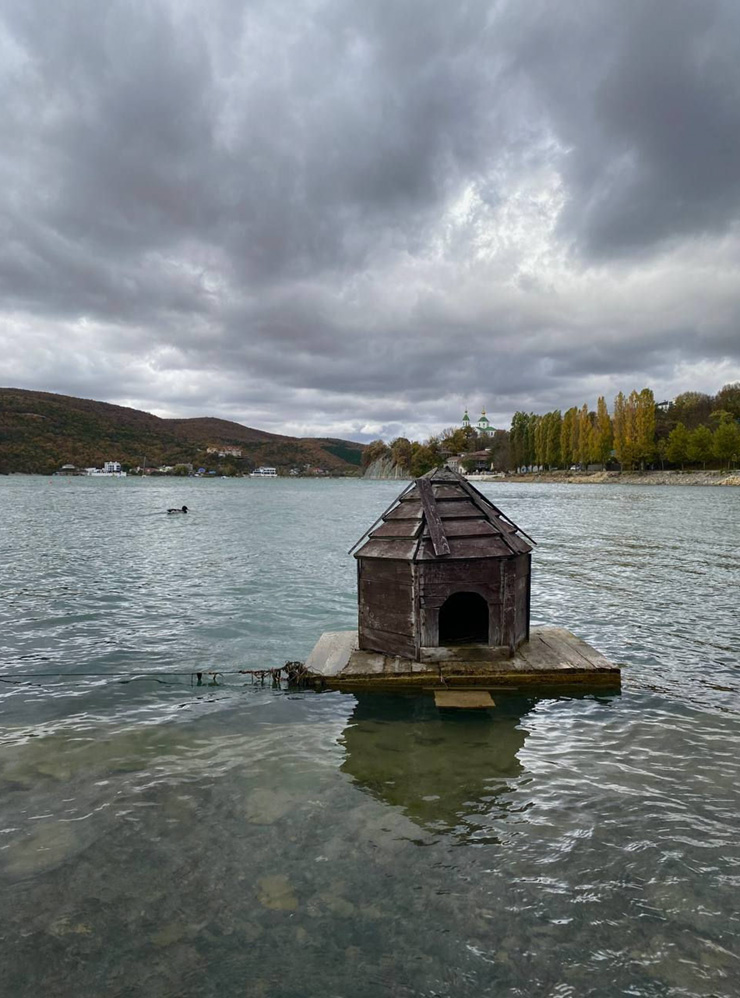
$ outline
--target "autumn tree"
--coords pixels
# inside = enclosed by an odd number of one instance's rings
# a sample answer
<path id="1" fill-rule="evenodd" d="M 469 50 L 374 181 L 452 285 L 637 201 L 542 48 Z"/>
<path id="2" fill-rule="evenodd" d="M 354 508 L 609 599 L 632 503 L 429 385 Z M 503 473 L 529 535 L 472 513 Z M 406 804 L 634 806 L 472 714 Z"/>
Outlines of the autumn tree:
<path id="1" fill-rule="evenodd" d="M 510 436 L 512 464 L 516 469 L 534 464 L 534 444 L 532 426 L 533 414 L 518 411 L 513 416 Z"/>
<path id="2" fill-rule="evenodd" d="M 740 420 L 740 382 L 734 382 L 724 385 L 717 394 L 714 400 L 714 408 L 720 410 L 730 413 L 735 420 Z"/>
<path id="3" fill-rule="evenodd" d="M 679 422 L 670 433 L 668 438 L 666 450 L 666 456 L 669 461 L 674 464 L 680 464 L 682 469 L 688 456 L 689 442 L 689 432 L 685 425 Z"/>
<path id="4" fill-rule="evenodd" d="M 547 431 L 546 452 L 545 458 L 546 464 L 550 467 L 558 467 L 561 462 L 561 450 L 562 418 L 560 410 L 556 410 L 548 414 L 549 418 Z"/>
<path id="5" fill-rule="evenodd" d="M 593 447 L 593 429 L 591 417 L 587 404 L 585 402 L 579 412 L 578 419 L 578 441 L 577 458 L 579 464 L 586 466 L 591 462 Z"/>
<path id="6" fill-rule="evenodd" d="M 630 396 L 630 401 L 634 406 L 635 450 L 635 459 L 639 462 L 644 470 L 645 463 L 652 461 L 655 453 L 655 437 L 656 423 L 655 402 L 652 390 L 645 387 L 641 392 L 637 393 L 633 391 Z"/>
<path id="7" fill-rule="evenodd" d="M 407 472 L 410 468 L 412 453 L 412 444 L 407 438 L 399 437 L 391 442 L 390 447 L 391 458 L 396 465 Z"/>
<path id="8" fill-rule="evenodd" d="M 437 467 L 443 466 L 445 460 L 440 440 L 438 436 L 430 436 L 426 442 L 425 446 L 427 446 L 434 461 L 434 466 Z"/>
<path id="9" fill-rule="evenodd" d="M 451 427 L 441 432 L 440 437 L 442 446 L 452 454 L 460 454 L 469 451 L 472 447 L 475 435 L 474 431 L 470 428 L 459 428 Z"/>
<path id="10" fill-rule="evenodd" d="M 693 429 L 707 421 L 713 406 L 713 400 L 709 395 L 696 391 L 687 391 L 676 396 L 669 409 L 669 417 L 677 422 L 682 422 L 689 431 Z"/>
<path id="11" fill-rule="evenodd" d="M 705 469 L 707 461 L 712 459 L 713 453 L 713 438 L 711 430 L 706 426 L 700 425 L 690 432 L 687 448 L 687 459 L 693 463 L 701 463 Z"/>
<path id="12" fill-rule="evenodd" d="M 562 419 L 561 430 L 560 455 L 562 463 L 566 468 L 572 465 L 576 456 L 573 452 L 572 446 L 573 430 L 573 425 L 577 418 L 578 411 L 576 407 L 571 407 L 565 413 Z"/>
<path id="13" fill-rule="evenodd" d="M 496 471 L 506 472 L 510 470 L 512 465 L 510 442 L 510 435 L 508 431 L 500 429 L 496 429 L 491 439 L 491 445 L 489 451 L 492 468 Z"/>
<path id="14" fill-rule="evenodd" d="M 574 415 L 571 426 L 570 443 L 570 448 L 573 460 L 576 464 L 580 462 L 580 435 L 581 425 L 580 410 L 574 406 Z"/>
<path id="15" fill-rule="evenodd" d="M 634 412 L 623 392 L 619 392 L 615 399 L 613 421 L 614 448 L 617 459 L 622 467 L 632 468 L 635 460 L 634 435 Z"/>
<path id="16" fill-rule="evenodd" d="M 410 473 L 413 478 L 417 478 L 425 474 L 429 471 L 438 466 L 438 458 L 433 448 L 426 444 L 415 442 L 412 445 L 412 451 L 410 463 Z"/>
<path id="17" fill-rule="evenodd" d="M 740 426 L 730 417 L 722 421 L 713 434 L 713 448 L 714 454 L 720 462 L 727 461 L 728 468 L 733 460 L 737 459 L 740 452 Z"/>
<path id="18" fill-rule="evenodd" d="M 362 466 L 365 470 L 373 463 L 377 460 L 383 458 L 390 458 L 391 452 L 388 446 L 381 440 L 374 440 L 364 450 L 362 456 Z"/>
<path id="19" fill-rule="evenodd" d="M 534 459 L 533 463 L 541 467 L 545 465 L 546 453 L 547 425 L 547 414 L 543 416 L 536 415 L 532 417 L 532 422 L 534 446 Z"/>
<path id="20" fill-rule="evenodd" d="M 627 399 L 621 391 L 615 399 L 613 420 L 614 448 L 618 460 L 623 467 L 632 468 L 638 461 L 643 468 L 646 462 L 652 460 L 655 453 L 655 430 L 656 422 L 654 397 L 652 391 L 646 388 L 639 392 L 633 390 Z"/>
<path id="21" fill-rule="evenodd" d="M 613 433 L 612 424 L 604 396 L 598 398 L 597 407 L 596 422 L 594 432 L 594 457 L 597 462 L 604 464 L 608 462 L 611 455 L 613 444 Z"/>

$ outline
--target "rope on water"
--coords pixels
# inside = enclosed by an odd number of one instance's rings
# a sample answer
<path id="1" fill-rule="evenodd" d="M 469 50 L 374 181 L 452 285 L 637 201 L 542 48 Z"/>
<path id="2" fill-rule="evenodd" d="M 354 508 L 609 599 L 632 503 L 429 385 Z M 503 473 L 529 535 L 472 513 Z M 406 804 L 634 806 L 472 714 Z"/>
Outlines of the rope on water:
<path id="1" fill-rule="evenodd" d="M 256 681 L 263 685 L 268 678 L 274 687 L 279 687 L 286 680 L 289 687 L 305 686 L 308 678 L 308 671 L 301 661 L 289 661 L 283 666 L 265 669 L 243 669 L 230 671 L 216 670 L 204 670 L 185 672 L 109 672 L 105 673 L 80 671 L 64 673 L 56 672 L 46 672 L 15 674 L 0 674 L 0 682 L 17 686 L 26 686 L 41 685 L 29 681 L 35 679 L 45 679 L 72 680 L 79 678 L 116 679 L 120 683 L 127 683 L 139 680 L 151 680 L 164 685 L 181 685 L 166 681 L 172 677 L 188 677 L 190 686 L 220 686 L 219 680 L 229 676 L 251 676 L 253 684 Z"/>

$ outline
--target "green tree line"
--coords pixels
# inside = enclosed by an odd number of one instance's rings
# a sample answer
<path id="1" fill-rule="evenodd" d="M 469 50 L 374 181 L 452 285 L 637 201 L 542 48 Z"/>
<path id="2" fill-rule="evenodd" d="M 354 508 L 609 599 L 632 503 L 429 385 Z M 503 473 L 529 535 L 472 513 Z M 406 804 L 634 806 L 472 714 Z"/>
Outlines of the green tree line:
<path id="1" fill-rule="evenodd" d="M 520 412 L 514 413 L 510 433 L 510 462 L 512 468 L 538 467 L 550 469 L 604 465 L 612 461 L 627 470 L 669 463 L 683 467 L 687 463 L 705 467 L 709 464 L 729 466 L 740 457 L 740 383 L 726 385 L 714 396 L 687 391 L 670 402 L 656 404 L 653 393 L 649 388 L 616 395 L 610 414 L 604 397 L 599 397 L 595 412 L 586 404 L 543 414 Z"/>
<path id="2" fill-rule="evenodd" d="M 400 436 L 389 443 L 376 439 L 363 451 L 362 466 L 364 470 L 380 459 L 388 461 L 413 478 L 443 464 L 450 455 L 486 455 L 486 460 L 497 472 L 536 467 L 550 469 L 616 464 L 625 470 L 670 465 L 730 466 L 740 458 L 740 382 L 725 385 L 715 396 L 689 390 L 669 402 L 657 403 L 650 388 L 617 394 L 610 413 L 604 396 L 599 397 L 594 411 L 587 404 L 541 414 L 519 411 L 514 414 L 510 430 L 497 429 L 491 437 L 478 433 L 474 427 L 451 427 L 421 443 Z M 462 463 L 469 471 L 480 462 L 472 457 Z"/>

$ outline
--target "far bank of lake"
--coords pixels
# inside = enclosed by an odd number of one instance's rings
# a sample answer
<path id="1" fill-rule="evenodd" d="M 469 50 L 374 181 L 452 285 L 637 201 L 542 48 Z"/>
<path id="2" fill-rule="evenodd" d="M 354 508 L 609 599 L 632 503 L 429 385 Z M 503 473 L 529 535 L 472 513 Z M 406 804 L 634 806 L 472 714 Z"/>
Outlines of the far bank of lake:
<path id="1" fill-rule="evenodd" d="M 611 471 L 587 472 L 573 472 L 559 471 L 510 474 L 503 477 L 491 475 L 469 476 L 472 482 L 490 482 L 497 481 L 509 483 L 587 484 L 602 484 L 660 486 L 740 486 L 740 470 L 726 471 L 672 471 L 623 472 Z"/>

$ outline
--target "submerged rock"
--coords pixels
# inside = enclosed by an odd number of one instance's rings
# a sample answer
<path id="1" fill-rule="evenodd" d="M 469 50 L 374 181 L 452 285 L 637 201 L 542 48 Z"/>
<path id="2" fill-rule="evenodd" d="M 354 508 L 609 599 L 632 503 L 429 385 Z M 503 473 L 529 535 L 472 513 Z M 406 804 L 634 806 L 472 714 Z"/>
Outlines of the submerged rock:
<path id="1" fill-rule="evenodd" d="M 274 910 L 285 910 L 292 911 L 298 909 L 298 901 L 288 877 L 282 874 L 265 876 L 258 881 L 258 899 L 264 907 Z"/>
<path id="2" fill-rule="evenodd" d="M 252 792 L 247 799 L 245 806 L 246 817 L 250 823 L 260 825 L 269 825 L 280 819 L 293 808 L 294 802 L 291 796 L 284 792 L 261 788 Z"/>
<path id="3" fill-rule="evenodd" d="M 240 928 L 240 935 L 248 942 L 254 942 L 264 934 L 264 929 L 258 924 L 254 922 L 244 922 Z"/>
<path id="4" fill-rule="evenodd" d="M 164 926 L 157 932 L 150 936 L 150 940 L 155 947 L 164 947 L 180 941 L 190 935 L 188 927 L 180 923 L 171 923 Z"/>
<path id="5" fill-rule="evenodd" d="M 65 861 L 76 853 L 84 844 L 66 823 L 52 822 L 38 825 L 30 835 L 14 842 L 4 851 L 5 869 L 8 874 L 16 876 L 25 876 L 49 870 Z"/>
<path id="6" fill-rule="evenodd" d="M 81 922 L 73 923 L 70 917 L 65 915 L 57 918 L 49 925 L 47 930 L 50 935 L 59 938 L 69 935 L 92 935 L 92 929 L 88 924 Z"/>

